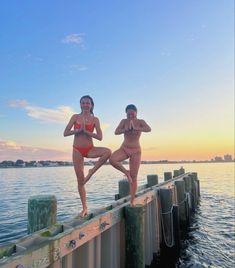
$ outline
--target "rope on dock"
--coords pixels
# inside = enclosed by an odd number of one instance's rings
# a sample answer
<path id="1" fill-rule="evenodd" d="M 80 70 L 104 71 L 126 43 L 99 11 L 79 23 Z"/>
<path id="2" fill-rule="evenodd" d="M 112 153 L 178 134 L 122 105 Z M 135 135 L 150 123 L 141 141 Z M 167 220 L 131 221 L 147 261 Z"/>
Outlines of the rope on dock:
<path id="1" fill-rule="evenodd" d="M 173 221 L 173 205 L 170 210 L 170 211 L 165 212 L 163 213 L 160 205 L 161 215 L 171 215 L 170 216 L 170 223 L 171 229 L 170 227 L 171 233 L 171 243 L 168 243 L 167 239 L 166 238 L 166 234 L 164 224 L 163 217 L 161 216 L 161 221 L 163 232 L 164 241 L 167 247 L 173 247 L 175 244 L 174 238 Z"/>
<path id="2" fill-rule="evenodd" d="M 184 199 L 180 202 L 176 204 L 179 206 L 183 205 L 186 201 L 188 197 L 187 196 L 186 194 L 185 199 Z"/>

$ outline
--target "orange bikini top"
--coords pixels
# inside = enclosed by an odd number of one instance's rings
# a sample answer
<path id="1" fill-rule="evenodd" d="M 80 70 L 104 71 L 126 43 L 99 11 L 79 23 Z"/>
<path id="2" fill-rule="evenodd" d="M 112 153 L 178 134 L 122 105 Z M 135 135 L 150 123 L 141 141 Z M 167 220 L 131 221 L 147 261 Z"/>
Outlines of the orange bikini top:
<path id="1" fill-rule="evenodd" d="M 92 124 L 85 124 L 85 129 L 91 132 L 95 131 L 94 130 L 94 124 L 90 123 Z M 81 128 L 81 124 L 75 122 L 74 125 L 74 129 L 80 129 Z"/>

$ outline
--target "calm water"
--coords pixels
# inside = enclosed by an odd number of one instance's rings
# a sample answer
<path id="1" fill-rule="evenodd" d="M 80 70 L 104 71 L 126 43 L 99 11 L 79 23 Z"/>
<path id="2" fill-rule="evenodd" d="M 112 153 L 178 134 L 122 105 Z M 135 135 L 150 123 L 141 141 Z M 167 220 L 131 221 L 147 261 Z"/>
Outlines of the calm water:
<path id="1" fill-rule="evenodd" d="M 207 164 L 202 163 L 198 164 L 184 164 L 183 166 L 187 172 L 197 172 L 200 180 L 201 192 L 201 201 L 197 212 L 193 218 L 189 233 L 183 243 L 183 248 L 181 256 L 174 266 L 177 267 L 227 267 L 231 268 L 235 263 L 235 227 L 234 223 L 235 219 L 234 205 L 234 163 L 213 163 Z M 57 196 L 58 216 L 58 221 L 63 222 L 73 218 L 78 214 L 81 207 L 77 192 L 76 182 L 73 167 L 55 167 L 51 168 L 0 169 L 0 245 L 8 241 L 20 238 L 27 234 L 27 206 L 28 198 L 33 195 L 44 194 L 53 194 Z M 89 209 L 95 209 L 108 204 L 114 200 L 114 196 L 118 191 L 118 180 L 122 178 L 121 174 L 110 166 L 103 166 L 93 177 L 87 186 L 87 194 Z M 139 174 L 139 185 L 146 183 L 146 176 L 149 174 L 159 174 L 159 182 L 163 181 L 163 172 L 181 168 L 181 164 L 164 164 L 162 165 L 142 165 Z M 89 168 L 85 166 L 85 171 Z"/>

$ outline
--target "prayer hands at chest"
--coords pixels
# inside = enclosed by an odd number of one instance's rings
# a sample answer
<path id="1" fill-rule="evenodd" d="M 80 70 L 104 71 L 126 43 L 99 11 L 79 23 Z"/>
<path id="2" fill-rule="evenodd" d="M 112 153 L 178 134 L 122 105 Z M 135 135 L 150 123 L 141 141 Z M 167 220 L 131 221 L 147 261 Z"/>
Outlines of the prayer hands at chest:
<path id="1" fill-rule="evenodd" d="M 135 134 L 140 131 L 137 127 L 138 123 L 139 122 L 133 122 L 135 121 L 131 120 L 129 122 L 128 121 L 126 125 L 125 123 L 125 130 L 126 134 Z"/>

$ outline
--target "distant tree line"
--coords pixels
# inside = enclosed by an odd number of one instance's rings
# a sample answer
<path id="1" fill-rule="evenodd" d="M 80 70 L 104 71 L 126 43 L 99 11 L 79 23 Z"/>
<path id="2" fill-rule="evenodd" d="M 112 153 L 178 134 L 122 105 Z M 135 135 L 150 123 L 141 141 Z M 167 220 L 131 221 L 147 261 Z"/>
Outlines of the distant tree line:
<path id="1" fill-rule="evenodd" d="M 44 167 L 61 166 L 69 166 L 73 164 L 71 162 L 61 161 L 53 161 L 49 160 L 43 161 L 45 160 L 37 161 L 25 161 L 21 159 L 19 159 L 14 162 L 14 161 L 5 160 L 1 162 L 0 161 L 0 166 L 1 168 L 16 167 Z"/>

